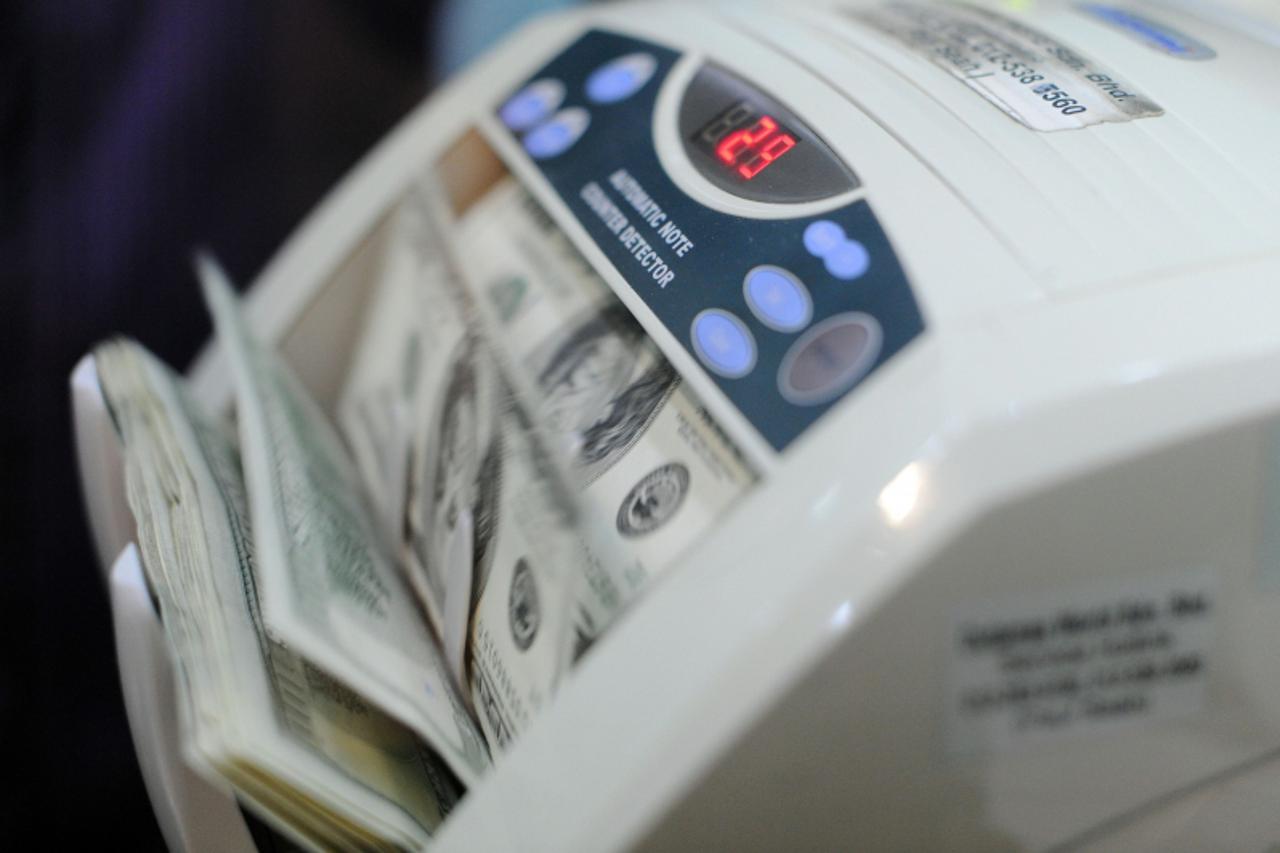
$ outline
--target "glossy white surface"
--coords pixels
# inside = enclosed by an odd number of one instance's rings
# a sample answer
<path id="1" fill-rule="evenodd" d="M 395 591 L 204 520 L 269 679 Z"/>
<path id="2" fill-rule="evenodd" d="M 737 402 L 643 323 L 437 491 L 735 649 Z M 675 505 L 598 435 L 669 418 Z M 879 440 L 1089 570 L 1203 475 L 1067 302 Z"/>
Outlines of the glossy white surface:
<path id="1" fill-rule="evenodd" d="M 120 675 L 133 740 L 147 790 L 168 849 L 190 853 L 245 853 L 255 848 L 234 798 L 192 771 L 183 760 L 173 670 L 163 630 L 152 606 L 137 548 L 131 543 L 123 549 L 109 571 L 109 586 Z"/>
<path id="2" fill-rule="evenodd" d="M 123 464 L 113 426 L 98 381 L 93 355 L 86 355 L 77 364 L 70 377 L 70 387 L 78 468 L 80 477 L 82 497 L 100 566 L 105 575 L 112 565 L 115 558 L 135 536 L 135 524 L 126 499 Z"/>

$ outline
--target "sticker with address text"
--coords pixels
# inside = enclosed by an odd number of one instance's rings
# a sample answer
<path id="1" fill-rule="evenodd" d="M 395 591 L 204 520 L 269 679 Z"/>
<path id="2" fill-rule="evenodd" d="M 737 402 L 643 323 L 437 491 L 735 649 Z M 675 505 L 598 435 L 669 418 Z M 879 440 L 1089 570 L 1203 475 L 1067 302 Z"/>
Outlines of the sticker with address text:
<path id="1" fill-rule="evenodd" d="M 1203 707 L 1215 605 L 1212 578 L 1207 572 L 1118 584 L 1104 582 L 1022 601 L 980 601 L 960 610 L 953 620 L 949 641 L 945 723 L 947 750 L 952 753 L 997 750 L 1065 735 L 1100 734 L 1124 725 L 1196 714 Z"/>
<path id="2" fill-rule="evenodd" d="M 1163 109 L 1133 85 L 1080 52 L 1014 16 L 971 5 L 898 0 L 850 13 L 854 18 L 897 41 L 944 70 L 1024 126 L 1042 132 L 1077 129 L 1093 125 L 1163 115 Z"/>

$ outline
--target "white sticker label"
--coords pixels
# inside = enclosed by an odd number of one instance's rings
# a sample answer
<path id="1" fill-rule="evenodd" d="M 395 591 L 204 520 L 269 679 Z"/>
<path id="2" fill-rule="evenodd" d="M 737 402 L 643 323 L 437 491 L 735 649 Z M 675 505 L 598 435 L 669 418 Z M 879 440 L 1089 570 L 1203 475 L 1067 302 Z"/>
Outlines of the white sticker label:
<path id="1" fill-rule="evenodd" d="M 952 752 L 1001 749 L 1064 734 L 1100 733 L 1118 725 L 1194 714 L 1203 706 L 1214 601 L 1208 574 L 1192 577 L 1158 578 L 1142 583 L 1065 592 L 1039 601 L 1007 603 L 982 602 L 963 611 L 953 620 L 949 661 L 946 718 L 947 749 Z"/>
<path id="2" fill-rule="evenodd" d="M 951 74 L 1020 123 L 1037 131 L 1069 130 L 1107 122 L 1118 122 L 1163 114 L 1163 109 L 1127 82 L 1061 42 L 1015 18 L 975 6 L 903 1 L 851 13 L 856 19 L 896 39 Z"/>

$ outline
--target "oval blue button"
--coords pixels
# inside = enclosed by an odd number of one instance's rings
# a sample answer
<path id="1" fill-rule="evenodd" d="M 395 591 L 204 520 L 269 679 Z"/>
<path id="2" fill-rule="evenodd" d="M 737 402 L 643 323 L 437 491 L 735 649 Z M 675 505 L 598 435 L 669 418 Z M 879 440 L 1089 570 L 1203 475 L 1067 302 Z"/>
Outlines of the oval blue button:
<path id="1" fill-rule="evenodd" d="M 530 84 L 508 100 L 499 111 L 499 117 L 510 130 L 520 132 L 527 130 L 550 116 L 564 102 L 565 88 L 561 81 L 550 78 L 543 78 Z"/>
<path id="2" fill-rule="evenodd" d="M 846 241 L 846 236 L 842 226 L 830 220 L 818 220 L 806 227 L 803 236 L 803 242 L 806 249 L 813 256 L 823 258 L 832 251 Z"/>
<path id="3" fill-rule="evenodd" d="M 869 254 L 863 244 L 855 240 L 847 239 L 824 256 L 824 265 L 828 272 L 836 278 L 844 280 L 853 280 L 863 275 L 868 269 L 870 262 Z"/>
<path id="4" fill-rule="evenodd" d="M 562 110 L 527 133 L 523 139 L 523 147 L 534 159 L 547 159 L 561 154 L 573 146 L 586 130 L 590 122 L 590 114 L 582 107 L 573 107 Z"/>
<path id="5" fill-rule="evenodd" d="M 701 311 L 695 318 L 692 325 L 692 341 L 696 355 L 711 370 L 727 378 L 739 378 L 749 373 L 756 363 L 756 347 L 754 339 L 744 323 L 730 312 L 718 308 Z"/>
<path id="6" fill-rule="evenodd" d="M 753 268 L 744 279 L 744 297 L 753 314 L 765 325 L 780 332 L 794 332 L 806 326 L 812 317 L 813 307 L 809 292 L 798 278 L 788 271 L 776 266 L 766 265 Z"/>
<path id="7" fill-rule="evenodd" d="M 589 100 L 595 103 L 604 104 L 614 103 L 625 99 L 634 94 L 646 84 L 656 70 L 657 62 L 654 56 L 648 53 L 639 52 L 626 55 L 611 61 L 595 70 L 588 78 L 586 84 L 586 93 Z"/>

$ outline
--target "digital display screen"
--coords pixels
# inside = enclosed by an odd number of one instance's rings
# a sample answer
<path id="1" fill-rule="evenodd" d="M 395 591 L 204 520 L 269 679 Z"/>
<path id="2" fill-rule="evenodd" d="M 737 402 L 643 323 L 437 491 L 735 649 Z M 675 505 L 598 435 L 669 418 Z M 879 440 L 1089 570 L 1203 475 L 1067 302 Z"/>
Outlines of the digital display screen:
<path id="1" fill-rule="evenodd" d="M 770 115 L 748 100 L 739 100 L 730 104 L 695 134 L 693 142 L 713 157 L 740 179 L 750 181 L 797 146 L 797 138 Z"/>
<path id="2" fill-rule="evenodd" d="M 795 111 L 751 82 L 721 66 L 709 63 L 701 67 L 690 81 L 682 97 L 678 115 L 679 139 L 691 164 L 705 180 L 717 188 L 742 199 L 773 204 L 795 204 L 830 198 L 858 187 L 857 177 Z"/>

